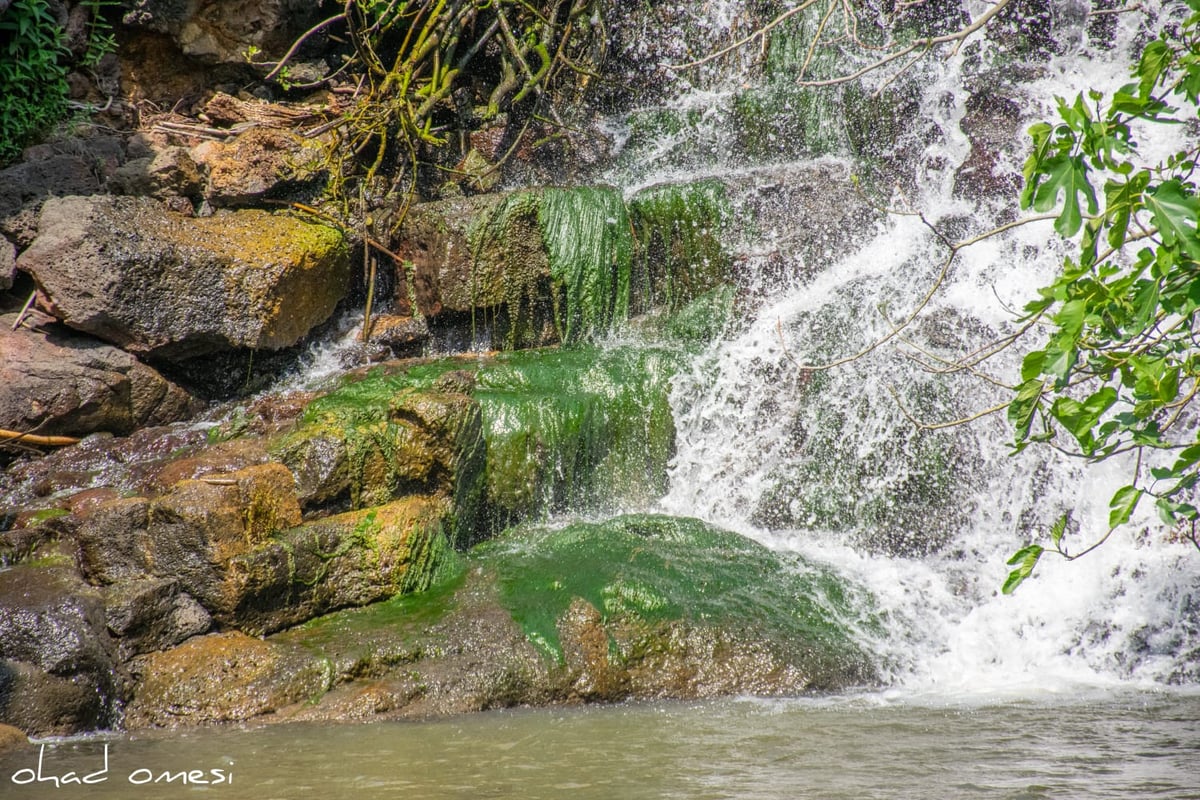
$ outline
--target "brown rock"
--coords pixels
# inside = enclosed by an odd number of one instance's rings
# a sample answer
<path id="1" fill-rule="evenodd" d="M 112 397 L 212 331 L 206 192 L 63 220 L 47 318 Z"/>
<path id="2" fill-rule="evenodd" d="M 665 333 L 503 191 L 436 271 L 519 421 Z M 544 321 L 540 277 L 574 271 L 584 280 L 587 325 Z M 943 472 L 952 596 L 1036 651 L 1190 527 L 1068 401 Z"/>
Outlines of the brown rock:
<path id="1" fill-rule="evenodd" d="M 397 356 L 415 355 L 429 338 L 429 328 L 424 318 L 419 316 L 380 315 L 373 318 L 370 335 L 370 342 L 385 345 Z"/>
<path id="2" fill-rule="evenodd" d="M 247 720 L 317 696 L 328 689 L 331 678 L 323 661 L 299 648 L 275 644 L 234 632 L 194 638 L 171 650 L 142 657 L 135 661 L 133 669 L 140 682 L 126 712 L 126 726 L 131 729 Z"/>
<path id="3" fill-rule="evenodd" d="M 281 534 L 276 539 L 229 563 L 229 596 L 238 598 L 236 607 L 218 612 L 216 617 L 255 634 L 270 633 L 340 608 L 365 605 L 400 594 L 422 591 L 430 586 L 449 556 L 450 546 L 443 532 L 449 505 L 447 501 L 413 496 L 366 511 L 351 512 L 311 522 Z"/>
<path id="4" fill-rule="evenodd" d="M 15 314 L 0 315 L 0 429 L 80 436 L 99 431 L 127 434 L 138 428 L 184 419 L 197 412 L 200 406 L 187 392 L 129 354 L 91 338 L 77 335 L 40 314 L 27 318 L 26 325 L 12 331 Z"/>
<path id="5" fill-rule="evenodd" d="M 205 633 L 211 628 L 212 620 L 207 611 L 181 589 L 175 581 L 152 579 L 119 584 L 105 593 L 107 623 L 110 631 L 118 637 L 118 649 L 121 660 L 126 661 L 135 656 L 173 647 L 193 636 Z"/>
<path id="6" fill-rule="evenodd" d="M 317 157 L 310 144 L 292 132 L 264 127 L 256 127 L 228 142 L 210 141 L 197 146 L 191 152 L 192 157 L 208 171 L 207 199 L 215 206 L 226 207 L 246 204 L 266 196 L 283 183 L 296 177 L 302 170 L 304 165 Z"/>
<path id="7" fill-rule="evenodd" d="M 171 361 L 240 348 L 280 349 L 294 344 L 329 316 L 348 287 L 349 262 L 340 232 L 286 215 L 246 209 L 199 219 L 173 214 L 149 198 L 95 196 L 51 199 L 44 204 L 37 241 L 17 259 L 19 267 L 36 277 L 46 308 L 72 328 L 94 334 L 129 351 Z"/>
<path id="8" fill-rule="evenodd" d="M 115 169 L 120 160 L 120 150 L 114 149 L 112 157 L 89 162 L 88 154 L 48 154 L 43 158 L 27 160 L 0 171 L 0 233 L 8 237 L 20 248 L 28 247 L 36 237 L 39 211 L 46 198 L 54 196 L 90 194 L 101 191 L 103 172 Z M 98 176 L 96 168 L 98 163 L 103 170 Z"/>

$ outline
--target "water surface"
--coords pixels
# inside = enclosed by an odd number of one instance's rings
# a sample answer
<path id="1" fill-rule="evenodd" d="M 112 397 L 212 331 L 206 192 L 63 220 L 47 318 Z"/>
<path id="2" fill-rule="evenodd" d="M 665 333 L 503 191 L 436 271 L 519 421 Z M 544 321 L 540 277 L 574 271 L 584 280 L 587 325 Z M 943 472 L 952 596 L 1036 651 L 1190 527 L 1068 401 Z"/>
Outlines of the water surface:
<path id="1" fill-rule="evenodd" d="M 822 798 L 1006 798 L 1200 798 L 1200 692 L 1123 692 L 995 703 L 898 700 L 877 696 L 820 700 L 728 700 L 715 702 L 496 712 L 427 722 L 333 726 L 287 725 L 253 729 L 232 728 L 46 743 L 42 776 L 86 775 L 102 768 L 105 744 L 109 750 L 109 772 L 91 786 L 16 785 L 36 768 L 37 750 L 0 756 L 0 795 L 27 798 L 133 798 L 218 797 L 227 800 L 294 800 L 298 798 L 642 798 Z M 225 783 L 182 786 L 178 773 L 195 770 L 211 781 L 218 769 Z M 175 783 L 132 784 L 165 772 L 176 776 Z"/>

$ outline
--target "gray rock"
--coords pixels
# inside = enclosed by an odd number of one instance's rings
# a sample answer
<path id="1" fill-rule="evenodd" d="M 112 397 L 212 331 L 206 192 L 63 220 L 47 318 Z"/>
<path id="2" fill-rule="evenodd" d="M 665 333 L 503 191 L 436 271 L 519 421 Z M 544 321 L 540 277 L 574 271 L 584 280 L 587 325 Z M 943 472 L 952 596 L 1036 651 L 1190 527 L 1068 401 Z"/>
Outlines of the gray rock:
<path id="1" fill-rule="evenodd" d="M 341 232 L 288 215 L 246 210 L 199 219 L 171 213 L 149 198 L 94 196 L 48 200 L 42 212 L 37 240 L 18 258 L 18 266 L 35 277 L 50 312 L 71 327 L 97 336 L 126 350 L 158 359 L 178 360 L 240 348 L 278 349 L 294 345 L 318 324 L 328 318 L 348 288 L 349 260 Z"/>
<path id="2" fill-rule="evenodd" d="M 12 331 L 15 314 L 0 315 L 0 428 L 44 434 L 82 435 L 102 431 L 125 435 L 137 428 L 180 420 L 194 414 L 200 406 L 188 393 L 133 356 L 90 337 L 78 335 L 37 313 L 27 318 L 26 325 Z"/>
<path id="3" fill-rule="evenodd" d="M 109 629 L 118 639 L 119 654 L 122 660 L 176 646 L 191 637 L 208 631 L 212 624 L 211 616 L 194 598 L 181 591 L 178 582 L 166 580 L 149 580 L 119 584 L 106 592 L 106 618 Z"/>
<path id="4" fill-rule="evenodd" d="M 38 736 L 62 736 L 108 727 L 115 722 L 96 690 L 85 681 L 50 674 L 30 664 L 0 659 L 0 720 L 31 735 Z"/>
<path id="5" fill-rule="evenodd" d="M 199 169 L 186 148 L 178 147 L 169 147 L 157 151 L 153 156 L 131 160 L 117 169 L 108 182 L 108 188 L 116 194 L 145 195 L 161 199 L 173 197 L 200 197 L 203 184 Z"/>
<path id="6" fill-rule="evenodd" d="M 20 566 L 0 572 L 0 658 L 9 663 L 0 672 L 7 673 L 7 680 L 0 676 L 0 720 L 34 733 L 73 732 L 100 727 L 110 722 L 125 694 L 127 676 L 119 669 L 115 643 L 108 634 L 102 597 L 98 591 L 87 586 L 68 569 Z M 79 688 L 87 695 L 86 702 L 78 693 Z"/>

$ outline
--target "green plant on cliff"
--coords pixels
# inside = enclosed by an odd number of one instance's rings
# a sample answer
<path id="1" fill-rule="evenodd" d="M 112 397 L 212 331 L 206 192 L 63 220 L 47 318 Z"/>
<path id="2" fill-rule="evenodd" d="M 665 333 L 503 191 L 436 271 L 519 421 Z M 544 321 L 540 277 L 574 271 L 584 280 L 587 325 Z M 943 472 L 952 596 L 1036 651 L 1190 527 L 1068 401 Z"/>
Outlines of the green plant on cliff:
<path id="1" fill-rule="evenodd" d="M 1111 497 L 1107 532 L 1091 545 L 1075 551 L 1067 549 L 1065 516 L 1049 530 L 1049 551 L 1074 559 L 1095 548 L 1128 520 L 1141 502 L 1153 502 L 1162 520 L 1200 547 L 1195 526 L 1200 519 L 1195 490 L 1200 478 L 1200 431 L 1193 403 L 1200 389 L 1200 241 L 1197 231 L 1200 197 L 1195 171 L 1200 147 L 1194 138 L 1160 162 L 1142 157 L 1137 141 L 1139 126 L 1196 124 L 1200 117 L 1200 0 L 1186 0 L 1191 15 L 1167 25 L 1143 49 L 1132 71 L 1134 81 L 1109 96 L 1098 92 L 1058 102 L 1059 122 L 1036 124 L 1030 130 L 1034 148 L 1026 163 L 1021 208 L 1058 212 L 1055 227 L 1061 236 L 1079 241 L 1079 251 L 1067 258 L 1058 279 L 1026 306 L 1026 322 L 1049 322 L 1051 333 L 1045 345 L 1025 355 L 1019 386 L 1007 414 L 1015 427 L 1017 450 L 1036 443 L 1048 444 L 1094 462 L 1130 453 L 1136 457 L 1130 480 Z M 1013 591 L 1030 574 L 1048 546 L 1032 542 L 1013 555 L 1005 592 Z"/>
<path id="2" fill-rule="evenodd" d="M 63 117 L 67 110 L 67 94 L 65 54 L 62 31 L 46 0 L 16 0 L 0 16 L 0 165 L 13 159 L 31 139 Z"/>

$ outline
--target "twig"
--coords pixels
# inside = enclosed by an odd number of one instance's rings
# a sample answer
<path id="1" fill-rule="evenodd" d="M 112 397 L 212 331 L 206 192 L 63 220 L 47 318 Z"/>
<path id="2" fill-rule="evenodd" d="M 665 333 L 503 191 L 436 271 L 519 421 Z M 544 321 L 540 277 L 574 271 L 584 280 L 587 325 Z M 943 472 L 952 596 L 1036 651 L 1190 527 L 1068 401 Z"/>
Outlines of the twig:
<path id="1" fill-rule="evenodd" d="M 708 63 L 720 57 L 740 48 L 758 37 L 762 36 L 788 19 L 813 5 L 818 0 L 807 0 L 799 6 L 784 12 L 765 25 L 757 29 L 747 36 L 726 47 L 712 53 L 700 59 L 694 61 L 676 65 L 666 64 L 662 65 L 665 69 L 677 70 L 688 69 Z"/>
<path id="2" fill-rule="evenodd" d="M 888 390 L 902 414 L 915 426 L 922 430 L 933 431 L 966 425 L 985 417 L 1008 408 L 1012 401 L 1010 401 L 988 408 L 966 417 L 941 423 L 930 423 L 919 420 L 907 410 L 894 387 L 889 385 Z"/>
<path id="3" fill-rule="evenodd" d="M 26 302 L 17 316 L 16 319 L 12 325 L 11 330 L 15 331 L 22 323 L 36 297 L 37 292 L 35 289 L 30 295 Z"/>
<path id="4" fill-rule="evenodd" d="M 39 435 L 8 430 L 0 429 L 0 442 L 7 444 L 19 443 L 40 446 L 59 447 L 73 445 L 79 443 L 80 439 L 75 437 Z"/>

